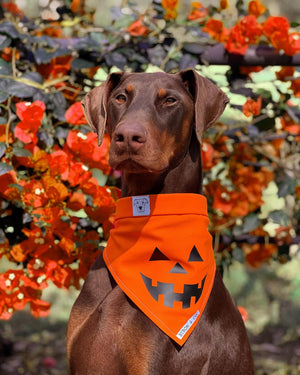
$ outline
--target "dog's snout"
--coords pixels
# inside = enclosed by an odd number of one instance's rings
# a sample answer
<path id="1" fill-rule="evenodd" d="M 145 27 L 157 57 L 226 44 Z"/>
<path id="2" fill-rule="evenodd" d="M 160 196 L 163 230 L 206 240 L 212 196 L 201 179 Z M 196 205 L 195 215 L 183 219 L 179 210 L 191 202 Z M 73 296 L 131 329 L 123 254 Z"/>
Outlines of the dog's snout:
<path id="1" fill-rule="evenodd" d="M 137 152 L 146 141 L 146 132 L 144 128 L 137 124 L 132 124 L 130 125 L 126 124 L 122 124 L 120 125 L 119 125 L 115 132 L 114 136 L 114 140 L 120 149 L 121 148 L 128 149 L 128 148 L 133 151 Z"/>

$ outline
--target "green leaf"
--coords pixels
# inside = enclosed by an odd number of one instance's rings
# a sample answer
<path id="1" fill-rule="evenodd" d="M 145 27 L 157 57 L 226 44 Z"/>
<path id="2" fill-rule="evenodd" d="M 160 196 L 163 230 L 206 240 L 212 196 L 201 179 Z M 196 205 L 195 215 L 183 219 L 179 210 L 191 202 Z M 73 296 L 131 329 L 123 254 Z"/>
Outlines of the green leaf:
<path id="1" fill-rule="evenodd" d="M 237 123 L 241 125 L 242 124 L 248 124 L 252 121 L 250 117 L 246 117 L 241 110 L 234 108 L 229 105 L 226 106 L 225 110 L 220 118 L 220 121 L 223 122 L 228 125 L 233 125 Z M 230 94 L 228 93 L 226 92 L 226 94 Z"/>
<path id="2" fill-rule="evenodd" d="M 20 192 L 24 189 L 23 186 L 22 186 L 18 184 L 9 184 L 9 187 L 13 187 L 17 188 Z"/>
<path id="3" fill-rule="evenodd" d="M 130 15 L 125 15 L 121 17 L 120 17 L 115 21 L 114 26 L 115 30 L 122 29 L 126 29 L 132 24 L 133 20 L 132 16 Z"/>
<path id="4" fill-rule="evenodd" d="M 280 210 L 277 210 L 270 212 L 269 217 L 275 223 L 284 226 L 288 225 L 288 217 L 286 213 L 284 211 Z"/>
<path id="5" fill-rule="evenodd" d="M 0 92 L 0 103 L 2 103 L 6 101 L 9 96 L 9 94 L 5 92 L 1 91 Z"/>
<path id="6" fill-rule="evenodd" d="M 104 187 L 107 181 L 108 176 L 103 174 L 104 173 L 100 170 L 96 168 L 91 169 L 93 177 L 97 180 L 99 185 Z"/>
<path id="7" fill-rule="evenodd" d="M 236 225 L 233 229 L 232 233 L 233 233 L 234 236 L 239 236 L 243 234 L 244 234 L 243 226 L 241 225 Z"/>
<path id="8" fill-rule="evenodd" d="M 277 71 L 280 70 L 277 66 L 272 67 L 266 68 L 258 72 L 252 72 L 251 74 L 251 78 L 253 82 L 258 83 L 275 81 L 277 79 L 276 74 Z"/>
<path id="9" fill-rule="evenodd" d="M 245 103 L 247 99 L 246 97 L 242 95 L 229 92 L 228 91 L 227 95 L 230 100 L 230 104 L 233 105 L 243 106 Z"/>
<path id="10" fill-rule="evenodd" d="M 226 75 L 226 74 L 230 68 L 231 67 L 227 65 L 223 65 L 199 66 L 197 64 L 197 69 L 201 74 L 202 75 L 209 79 L 213 80 L 219 87 L 227 87 L 228 85 L 228 81 Z M 241 104 L 244 104 L 245 100 L 244 98 L 244 102 Z M 231 94 L 234 95 L 236 94 Z"/>
<path id="11" fill-rule="evenodd" d="M 297 182 L 295 178 L 290 178 L 286 176 L 286 178 L 278 184 L 278 196 L 281 197 L 285 197 L 290 194 L 292 194 L 294 193 Z"/>
<path id="12" fill-rule="evenodd" d="M 26 72 L 28 73 L 24 73 L 21 78 L 25 79 L 41 84 L 43 84 L 43 79 L 41 75 L 39 73 L 35 72 Z"/>
<path id="13" fill-rule="evenodd" d="M 33 52 L 34 54 L 35 59 L 38 65 L 39 64 L 45 64 L 50 62 L 55 56 L 55 52 L 51 51 L 52 52 L 48 52 L 46 49 L 40 48 Z"/>
<path id="14" fill-rule="evenodd" d="M 0 58 L 0 74 L 3 75 L 11 75 L 12 73 L 12 69 L 11 64 L 10 64 L 4 60 Z"/>
<path id="15" fill-rule="evenodd" d="M 13 168 L 11 165 L 10 165 L 6 163 L 2 162 L 0 162 L 0 176 L 3 175 L 8 172 L 14 169 Z"/>
<path id="16" fill-rule="evenodd" d="M 98 81 L 100 81 L 100 83 L 104 82 L 107 78 L 108 74 L 107 73 L 103 68 L 99 67 L 96 73 L 93 78 Z"/>
<path id="17" fill-rule="evenodd" d="M 259 219 L 257 214 L 253 213 L 247 215 L 244 220 L 245 220 L 244 222 L 243 229 L 244 233 L 248 233 L 253 230 L 259 227 L 260 223 L 261 223 L 260 219 Z"/>
<path id="18" fill-rule="evenodd" d="M 66 212 L 71 216 L 79 218 L 87 218 L 88 216 L 84 210 L 85 209 L 81 209 L 77 211 L 74 211 L 70 209 L 66 209 Z"/>
<path id="19" fill-rule="evenodd" d="M 31 152 L 26 149 L 23 149 L 25 148 L 15 146 L 14 148 L 13 146 L 13 152 L 15 156 L 22 157 L 30 157 L 32 156 Z"/>
<path id="20" fill-rule="evenodd" d="M 233 259 L 241 263 L 244 263 L 245 257 L 244 251 L 239 247 L 235 247 L 232 251 L 232 253 Z"/>
<path id="21" fill-rule="evenodd" d="M 7 147 L 5 143 L 4 142 L 0 142 L 0 158 L 4 155 L 6 148 Z"/>
<path id="22" fill-rule="evenodd" d="M 95 64 L 94 62 L 79 58 L 76 59 L 71 62 L 72 69 L 79 70 L 87 68 L 91 68 L 95 66 Z"/>
<path id="23" fill-rule="evenodd" d="M 264 202 L 262 206 L 260 207 L 261 213 L 259 214 L 259 218 L 264 219 L 262 218 L 267 218 L 272 211 L 277 210 L 282 210 L 285 205 L 285 201 L 283 197 L 278 197 L 278 187 L 274 181 L 272 181 L 268 184 L 267 188 L 264 189 L 262 194 L 262 198 Z"/>
<path id="24" fill-rule="evenodd" d="M 256 84 L 250 83 L 245 85 L 245 87 L 250 88 L 258 95 L 262 95 L 263 97 L 270 98 L 275 102 L 278 103 L 280 99 L 280 94 L 273 82 L 264 82 L 260 83 L 254 83 Z"/>
<path id="25" fill-rule="evenodd" d="M 4 35 L 0 35 L 0 50 L 4 49 L 5 48 L 10 46 L 11 42 L 11 38 L 8 38 L 10 37 Z"/>
<path id="26" fill-rule="evenodd" d="M 37 91 L 37 89 L 33 87 L 20 82 L 15 81 L 11 79 L 7 80 L 6 79 L 7 87 L 7 93 L 11 95 L 15 96 L 19 98 L 23 98 L 32 97 Z"/>

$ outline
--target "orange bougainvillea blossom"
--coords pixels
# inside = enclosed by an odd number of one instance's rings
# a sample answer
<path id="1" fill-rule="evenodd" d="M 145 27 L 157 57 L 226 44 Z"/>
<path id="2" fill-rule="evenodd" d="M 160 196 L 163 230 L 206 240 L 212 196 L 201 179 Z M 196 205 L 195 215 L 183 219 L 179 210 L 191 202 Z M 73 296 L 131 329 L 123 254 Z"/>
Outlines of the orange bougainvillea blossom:
<path id="1" fill-rule="evenodd" d="M 36 143 L 38 139 L 37 136 L 37 132 L 41 124 L 44 114 L 46 108 L 45 104 L 41 101 L 36 101 L 32 103 L 28 102 L 21 102 L 16 104 L 17 112 L 18 116 L 22 121 L 17 124 L 14 131 L 15 136 L 23 142 L 26 143 Z"/>
<path id="2" fill-rule="evenodd" d="M 187 18 L 191 21 L 196 20 L 200 20 L 208 16 L 208 10 L 199 2 L 192 2 L 192 9 L 190 13 Z"/>
<path id="3" fill-rule="evenodd" d="M 172 19 L 176 19 L 177 15 L 177 10 L 178 0 L 162 0 L 161 4 L 162 6 L 165 10 L 165 19 L 168 20 Z"/>
<path id="4" fill-rule="evenodd" d="M 85 134 L 79 131 L 71 130 L 68 135 L 64 151 L 68 152 L 72 152 L 81 162 L 86 163 L 89 167 L 93 168 L 97 168 L 101 169 L 104 173 L 108 174 L 110 172 L 110 168 L 108 163 L 108 159 L 110 140 L 109 135 L 105 133 L 101 147 L 98 146 L 97 134 L 90 132 Z"/>
<path id="5" fill-rule="evenodd" d="M 262 102 L 262 97 L 260 96 L 256 101 L 252 99 L 247 99 L 242 108 L 242 110 L 245 116 L 250 117 L 251 115 L 256 116 L 258 116 L 260 113 Z"/>
<path id="6" fill-rule="evenodd" d="M 204 29 L 203 27 L 203 31 L 207 32 L 209 35 L 217 41 L 220 42 L 225 42 L 226 39 L 228 35 L 229 31 L 228 29 L 224 28 L 222 21 L 214 19 L 209 19 L 206 23 Z"/>
<path id="7" fill-rule="evenodd" d="M 258 244 L 244 244 L 243 243 L 242 248 L 246 255 L 246 261 L 251 267 L 255 268 L 259 268 L 262 264 L 262 263 L 268 261 L 272 255 L 274 255 L 277 251 L 277 245 L 273 244 L 261 244 L 257 243 Z"/>
<path id="8" fill-rule="evenodd" d="M 250 44 L 256 44 L 262 34 L 262 27 L 257 21 L 256 17 L 252 15 L 249 15 L 242 18 L 239 23 L 237 23 L 234 27 L 230 29 L 227 41 L 225 47 L 230 53 L 239 54 L 245 54 Z"/>
<path id="9" fill-rule="evenodd" d="M 65 114 L 65 117 L 66 119 L 70 124 L 77 125 L 87 124 L 87 121 L 85 116 L 84 113 L 82 105 L 80 102 L 76 102 L 69 107 Z"/>
<path id="10" fill-rule="evenodd" d="M 278 50 L 283 50 L 285 54 L 290 55 L 294 55 L 300 52 L 300 32 L 295 32 L 289 33 L 290 26 L 289 21 L 284 17 L 275 17 L 271 16 L 263 23 L 263 32 L 265 36 L 269 39 L 274 47 Z"/>
<path id="11" fill-rule="evenodd" d="M 142 17 L 137 20 L 133 22 L 127 30 L 132 36 L 146 36 L 149 31 L 147 27 L 143 24 L 143 19 Z"/>
<path id="12" fill-rule="evenodd" d="M 260 16 L 264 13 L 265 13 L 267 9 L 266 8 L 259 0 L 253 0 L 249 2 L 248 7 L 248 13 L 254 15 L 255 17 L 259 17 Z"/>

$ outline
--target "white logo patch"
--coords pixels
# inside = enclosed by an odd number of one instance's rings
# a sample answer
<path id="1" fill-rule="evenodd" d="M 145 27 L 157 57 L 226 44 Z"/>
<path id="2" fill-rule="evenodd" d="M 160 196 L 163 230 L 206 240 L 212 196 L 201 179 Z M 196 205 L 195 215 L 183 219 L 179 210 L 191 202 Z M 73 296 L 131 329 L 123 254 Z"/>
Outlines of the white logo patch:
<path id="1" fill-rule="evenodd" d="M 147 194 L 147 196 L 133 196 L 132 198 L 132 202 L 133 216 L 146 216 L 150 215 L 150 198 Z"/>

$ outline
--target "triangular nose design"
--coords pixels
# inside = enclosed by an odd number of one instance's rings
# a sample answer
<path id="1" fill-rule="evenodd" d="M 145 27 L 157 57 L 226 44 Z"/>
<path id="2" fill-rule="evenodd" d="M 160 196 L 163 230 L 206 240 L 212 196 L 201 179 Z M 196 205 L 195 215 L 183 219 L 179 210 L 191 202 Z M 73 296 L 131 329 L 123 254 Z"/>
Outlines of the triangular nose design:
<path id="1" fill-rule="evenodd" d="M 185 274 L 188 272 L 177 262 L 173 268 L 168 272 L 171 273 L 176 273 Z"/>
<path id="2" fill-rule="evenodd" d="M 160 251 L 158 247 L 156 247 L 153 252 L 151 258 L 150 257 L 149 261 L 166 260 L 170 260 L 167 256 Z"/>
<path id="3" fill-rule="evenodd" d="M 199 261 L 203 262 L 203 260 L 196 247 L 194 246 L 191 251 L 190 256 L 188 260 L 189 262 L 192 261 Z"/>

